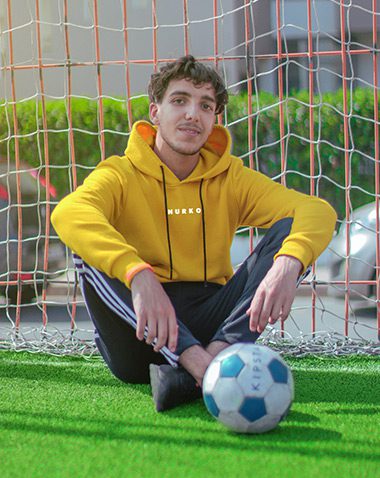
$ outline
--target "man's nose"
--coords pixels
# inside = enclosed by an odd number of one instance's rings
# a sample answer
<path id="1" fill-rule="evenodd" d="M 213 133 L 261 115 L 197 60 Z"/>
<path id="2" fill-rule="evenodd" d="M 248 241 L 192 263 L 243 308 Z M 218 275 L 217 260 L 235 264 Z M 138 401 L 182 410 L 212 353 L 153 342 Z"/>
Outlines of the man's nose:
<path id="1" fill-rule="evenodd" d="M 198 105 L 191 103 L 189 103 L 188 107 L 186 110 L 186 119 L 190 120 L 198 121 L 199 119 L 199 109 Z"/>

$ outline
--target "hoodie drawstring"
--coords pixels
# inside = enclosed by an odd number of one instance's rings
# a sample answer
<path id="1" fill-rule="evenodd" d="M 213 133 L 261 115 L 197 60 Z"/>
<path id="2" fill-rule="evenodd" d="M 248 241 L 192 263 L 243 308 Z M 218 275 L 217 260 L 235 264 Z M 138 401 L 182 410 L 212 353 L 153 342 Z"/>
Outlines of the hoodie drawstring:
<path id="1" fill-rule="evenodd" d="M 173 264 L 171 244 L 170 237 L 170 233 L 168 211 L 168 205 L 166 184 L 166 180 L 163 166 L 160 166 L 162 174 L 163 185 L 164 199 L 165 212 L 166 226 L 167 239 L 169 255 L 170 267 L 170 275 L 169 279 L 172 280 L 173 274 Z M 199 193 L 201 207 L 202 217 L 202 234 L 203 246 L 204 268 L 204 286 L 207 287 L 208 286 L 207 279 L 207 260 L 206 237 L 205 212 L 202 194 L 203 177 L 200 182 Z"/>
<path id="2" fill-rule="evenodd" d="M 206 239 L 206 235 L 205 214 L 203 201 L 202 194 L 203 177 L 200 182 L 199 193 L 202 215 L 202 231 L 203 245 L 204 267 L 204 286 L 207 287 L 207 260 Z"/>
<path id="3" fill-rule="evenodd" d="M 169 222 L 168 213 L 168 205 L 167 198 L 166 183 L 164 170 L 163 166 L 160 166 L 162 174 L 163 183 L 164 197 L 165 212 L 166 224 L 167 239 L 169 255 L 170 267 L 170 275 L 169 279 L 172 280 L 173 274 L 173 267 L 172 254 L 170 238 Z"/>

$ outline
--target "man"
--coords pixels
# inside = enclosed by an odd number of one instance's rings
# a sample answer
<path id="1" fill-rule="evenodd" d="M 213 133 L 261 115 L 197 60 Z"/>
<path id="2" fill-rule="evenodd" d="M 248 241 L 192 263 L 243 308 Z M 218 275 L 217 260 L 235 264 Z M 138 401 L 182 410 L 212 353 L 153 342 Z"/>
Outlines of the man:
<path id="1" fill-rule="evenodd" d="M 295 294 L 297 282 L 330 241 L 336 220 L 336 213 L 326 202 L 288 189 L 261 174 L 243 166 L 242 161 L 230 154 L 231 140 L 225 127 L 215 125 L 215 115 L 222 112 L 228 98 L 223 81 L 215 70 L 197 61 L 189 55 L 163 67 L 151 77 L 149 88 L 151 123 L 139 121 L 134 125 L 124 157 L 114 156 L 99 164 L 78 189 L 60 202 L 53 212 L 52 222 L 61 239 L 72 249 L 80 275 L 83 294 L 96 330 L 96 343 L 110 370 L 121 380 L 131 383 L 150 382 L 157 411 L 162 411 L 200 396 L 203 376 L 213 357 L 234 342 L 255 342 L 267 324 L 287 319 Z M 234 275 L 230 261 L 230 246 L 237 228 L 244 225 L 271 229 Z"/>

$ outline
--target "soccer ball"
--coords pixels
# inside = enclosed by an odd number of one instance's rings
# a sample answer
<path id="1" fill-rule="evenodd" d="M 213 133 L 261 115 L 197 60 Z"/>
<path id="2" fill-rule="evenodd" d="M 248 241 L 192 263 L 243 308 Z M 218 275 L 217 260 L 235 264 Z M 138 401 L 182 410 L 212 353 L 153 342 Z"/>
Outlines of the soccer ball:
<path id="1" fill-rule="evenodd" d="M 263 433 L 276 427 L 279 422 L 285 418 L 291 406 L 294 396 L 294 384 L 291 371 L 280 355 L 266 346 L 246 343 L 237 343 L 220 352 L 209 365 L 203 380 L 203 398 L 209 412 L 218 420 L 233 431 L 241 433 Z"/>

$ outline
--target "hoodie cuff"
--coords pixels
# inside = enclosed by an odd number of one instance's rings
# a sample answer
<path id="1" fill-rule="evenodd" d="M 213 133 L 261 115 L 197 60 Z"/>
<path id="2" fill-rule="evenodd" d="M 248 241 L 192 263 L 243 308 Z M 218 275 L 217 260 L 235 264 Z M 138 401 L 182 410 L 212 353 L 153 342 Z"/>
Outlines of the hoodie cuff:
<path id="1" fill-rule="evenodd" d="M 125 276 L 125 282 L 128 288 L 132 287 L 131 286 L 131 283 L 136 274 L 137 274 L 143 270 L 149 270 L 153 272 L 155 272 L 154 271 L 151 265 L 147 263 L 141 263 L 137 265 L 128 270 L 128 271 Z"/>
<path id="2" fill-rule="evenodd" d="M 305 273 L 308 267 L 312 262 L 312 254 L 307 251 L 303 251 L 298 247 L 291 247 L 290 244 L 287 244 L 287 247 L 282 247 L 274 257 L 274 262 L 280 255 L 294 257 L 300 261 L 302 265 L 302 269 L 300 274 Z"/>

